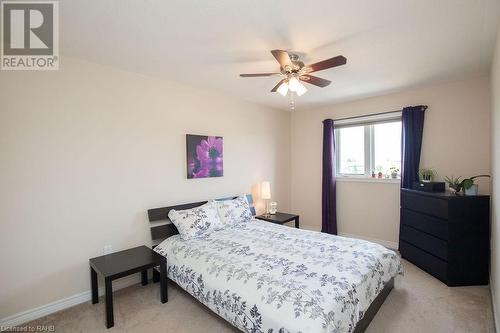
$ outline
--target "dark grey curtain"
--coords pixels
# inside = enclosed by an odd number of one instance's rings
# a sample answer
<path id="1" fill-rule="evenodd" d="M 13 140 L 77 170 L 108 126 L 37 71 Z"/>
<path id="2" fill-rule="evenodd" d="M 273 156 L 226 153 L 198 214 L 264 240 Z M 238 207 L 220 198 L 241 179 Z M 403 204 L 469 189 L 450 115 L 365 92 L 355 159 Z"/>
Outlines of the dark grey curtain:
<path id="1" fill-rule="evenodd" d="M 322 174 L 322 232 L 337 235 L 336 205 L 336 173 L 335 146 L 334 127 L 332 119 L 327 119 L 323 121 L 323 151 Z"/>
<path id="2" fill-rule="evenodd" d="M 402 111 L 402 160 L 401 183 L 401 188 L 412 188 L 413 182 L 418 181 L 418 174 L 421 150 L 425 112 L 427 106 L 420 105 L 416 106 L 405 107 Z"/>

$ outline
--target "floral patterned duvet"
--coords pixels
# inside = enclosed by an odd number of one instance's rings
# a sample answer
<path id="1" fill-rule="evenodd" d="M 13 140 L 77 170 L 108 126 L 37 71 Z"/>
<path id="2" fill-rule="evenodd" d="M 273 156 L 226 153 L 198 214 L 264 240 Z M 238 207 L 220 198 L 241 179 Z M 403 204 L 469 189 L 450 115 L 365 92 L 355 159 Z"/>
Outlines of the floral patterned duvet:
<path id="1" fill-rule="evenodd" d="M 365 241 L 286 227 L 255 219 L 223 230 L 213 232 L 202 239 L 183 240 L 177 235 L 170 237 L 154 249 L 159 253 L 168 257 L 168 277 L 204 304 L 242 331 L 275 333 L 282 332 L 352 332 L 368 307 L 389 280 L 402 272 L 400 260 L 396 253 L 380 245 Z"/>

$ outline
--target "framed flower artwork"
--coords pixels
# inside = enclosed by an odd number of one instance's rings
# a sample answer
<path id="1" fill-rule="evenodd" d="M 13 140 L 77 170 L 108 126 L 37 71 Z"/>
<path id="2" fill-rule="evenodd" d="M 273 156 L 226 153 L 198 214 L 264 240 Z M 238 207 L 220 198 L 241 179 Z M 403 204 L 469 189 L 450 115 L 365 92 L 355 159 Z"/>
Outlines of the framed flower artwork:
<path id="1" fill-rule="evenodd" d="M 187 159 L 187 179 L 197 178 L 218 177 L 223 177 L 223 138 L 218 136 L 206 136 L 187 134 L 186 137 Z"/>

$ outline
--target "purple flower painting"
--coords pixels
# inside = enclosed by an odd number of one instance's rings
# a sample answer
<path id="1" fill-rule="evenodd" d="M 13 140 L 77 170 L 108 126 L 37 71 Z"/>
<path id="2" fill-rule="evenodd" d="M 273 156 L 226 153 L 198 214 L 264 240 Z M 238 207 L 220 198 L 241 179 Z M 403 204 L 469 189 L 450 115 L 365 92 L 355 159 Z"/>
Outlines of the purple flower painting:
<path id="1" fill-rule="evenodd" d="M 187 179 L 197 178 L 218 177 L 223 176 L 223 138 L 214 136 L 205 136 L 186 134 L 187 160 Z"/>

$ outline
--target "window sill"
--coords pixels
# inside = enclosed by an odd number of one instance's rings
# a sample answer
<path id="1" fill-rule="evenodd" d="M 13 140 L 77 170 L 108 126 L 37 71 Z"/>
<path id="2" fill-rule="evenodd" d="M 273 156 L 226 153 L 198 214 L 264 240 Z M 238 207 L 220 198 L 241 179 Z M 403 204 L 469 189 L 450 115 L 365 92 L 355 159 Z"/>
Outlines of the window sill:
<path id="1" fill-rule="evenodd" d="M 359 177 L 361 178 L 353 177 L 341 177 L 339 176 L 335 179 L 339 182 L 354 182 L 369 183 L 373 183 L 394 184 L 400 184 L 401 180 L 400 178 L 395 179 L 389 178 L 390 179 L 382 178 L 365 178 Z"/>

